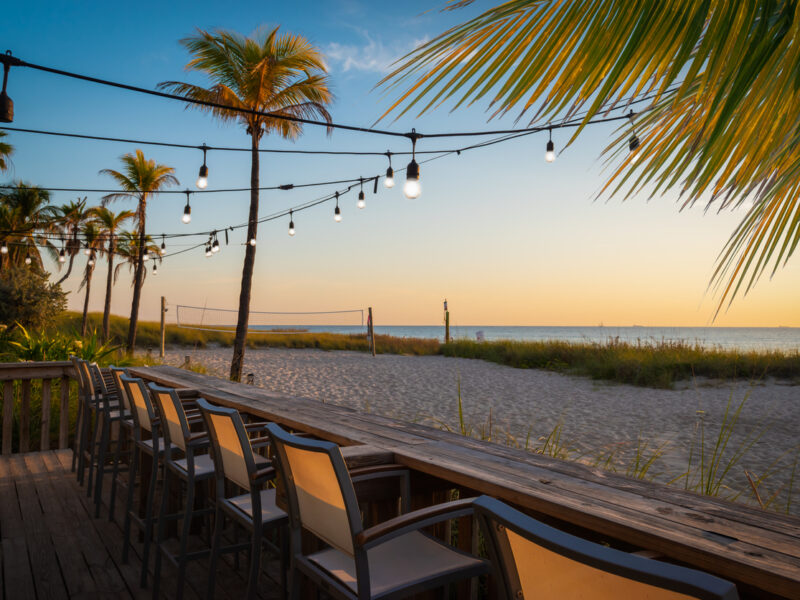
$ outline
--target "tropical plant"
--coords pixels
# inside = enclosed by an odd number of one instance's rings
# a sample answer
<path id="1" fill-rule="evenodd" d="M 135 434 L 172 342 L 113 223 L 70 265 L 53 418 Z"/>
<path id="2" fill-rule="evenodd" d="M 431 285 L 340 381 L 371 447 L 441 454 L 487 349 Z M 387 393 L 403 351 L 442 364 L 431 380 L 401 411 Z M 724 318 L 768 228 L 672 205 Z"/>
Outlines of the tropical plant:
<path id="1" fill-rule="evenodd" d="M 120 187 L 122 191 L 103 196 L 103 206 L 114 200 L 127 199 L 135 199 L 138 204 L 136 212 L 137 231 L 139 243 L 136 247 L 138 251 L 134 271 L 134 287 L 129 328 L 126 345 L 126 349 L 130 354 L 134 350 L 142 285 L 144 280 L 144 252 L 146 245 L 146 214 L 147 200 L 166 187 L 180 183 L 173 174 L 175 169 L 165 165 L 157 164 L 153 159 L 147 160 L 142 151 L 137 149 L 135 154 L 126 154 L 121 159 L 123 166 L 122 172 L 106 168 L 99 173 L 111 176 Z"/>
<path id="2" fill-rule="evenodd" d="M 49 230 L 54 209 L 49 205 L 50 199 L 49 191 L 20 182 L 0 196 L 0 237 L 7 250 L 0 255 L 0 270 L 11 265 L 23 265 L 27 262 L 41 269 L 42 263 L 39 246 L 50 243 L 42 233 Z"/>
<path id="3" fill-rule="evenodd" d="M 80 334 L 82 337 L 86 335 L 88 314 L 88 307 L 93 273 L 97 262 L 97 254 L 101 252 L 103 247 L 103 239 L 101 230 L 94 221 L 89 221 L 82 227 L 82 236 L 85 241 L 85 249 L 88 254 L 87 262 L 85 267 L 82 281 L 78 289 L 85 288 L 85 294 Z"/>
<path id="4" fill-rule="evenodd" d="M 44 327 L 51 323 L 54 318 L 66 308 L 66 297 L 59 284 L 48 283 L 49 274 L 44 271 L 23 266 L 12 265 L 0 271 L 0 323 L 6 326 L 10 332 L 19 324 L 28 327 Z"/>
<path id="5" fill-rule="evenodd" d="M 116 256 L 122 260 L 114 266 L 114 275 L 113 284 L 117 281 L 123 266 L 127 266 L 129 270 L 135 273 L 139 255 L 139 238 L 136 233 L 128 231 L 123 231 L 117 236 L 116 247 Z M 151 236 L 147 235 L 145 238 L 145 248 L 147 256 L 153 255 L 155 260 L 161 261 L 159 249 L 158 245 L 153 241 Z M 142 284 L 147 277 L 147 269 L 144 268 Z M 132 285 L 136 282 L 134 278 Z"/>
<path id="6" fill-rule="evenodd" d="M 72 271 L 75 258 L 81 251 L 81 242 L 79 238 L 79 233 L 84 224 L 91 218 L 90 209 L 86 207 L 87 197 L 82 198 L 54 208 L 53 215 L 53 225 L 62 235 L 62 249 L 64 253 L 64 259 L 68 261 L 67 271 L 56 283 L 62 283 L 69 277 Z M 58 268 L 61 269 L 62 261 L 58 256 Z"/>
<path id="7" fill-rule="evenodd" d="M 105 252 L 108 266 L 102 327 L 103 341 L 108 341 L 110 330 L 109 320 L 110 316 L 110 309 L 114 275 L 114 258 L 117 248 L 117 231 L 122 224 L 134 216 L 135 212 L 127 210 L 115 214 L 106 207 L 93 207 L 92 213 L 97 225 L 101 230 L 101 234 L 105 242 Z"/>
<path id="8" fill-rule="evenodd" d="M 279 117 L 323 118 L 330 123 L 330 116 L 325 107 L 334 98 L 328 87 L 327 69 L 321 53 L 303 36 L 289 34 L 279 35 L 277 27 L 270 31 L 256 34 L 248 38 L 234 32 L 218 30 L 213 32 L 201 31 L 180 41 L 193 56 L 185 69 L 205 73 L 213 84 L 208 88 L 181 82 L 164 82 L 159 86 L 192 99 L 227 105 L 231 109 L 190 104 L 210 112 L 223 121 L 235 121 L 243 125 L 251 141 L 251 195 L 248 222 L 247 240 L 256 239 L 259 201 L 259 142 L 265 133 L 276 133 L 285 138 L 295 139 L 303 132 L 301 123 Z M 248 325 L 253 272 L 256 250 L 254 245 L 246 244 L 242 275 L 236 332 L 230 376 L 234 381 L 241 378 Z"/>
<path id="9" fill-rule="evenodd" d="M 67 361 L 71 355 L 93 362 L 99 361 L 116 351 L 120 347 L 105 343 L 101 343 L 95 329 L 89 337 L 79 336 L 74 330 L 70 333 L 58 331 L 29 331 L 19 324 L 20 335 L 18 340 L 9 342 L 13 349 L 13 358 L 19 361 Z"/>
<path id="10" fill-rule="evenodd" d="M 602 191 L 630 197 L 643 191 L 650 196 L 677 189 L 684 198 L 682 207 L 703 201 L 720 209 L 749 207 L 719 256 L 711 284 L 721 287 L 719 309 L 741 292 L 747 293 L 765 271 L 774 272 L 790 258 L 800 242 L 800 197 L 796 172 L 800 166 L 800 103 L 797 98 L 800 63 L 800 28 L 795 2 L 764 0 L 742 2 L 677 0 L 658 2 L 551 0 L 512 0 L 490 9 L 413 50 L 380 84 L 405 89 L 389 110 L 401 115 L 416 107 L 421 113 L 451 100 L 456 107 L 486 100 L 494 116 L 516 111 L 534 123 L 579 119 L 571 144 L 590 120 L 616 107 L 627 107 L 632 99 L 651 98 L 652 104 L 630 121 L 641 142 L 638 153 L 627 153 L 628 125 L 605 151 L 617 166 Z M 449 10 L 471 4 L 471 0 L 452 1 Z"/>
<path id="11" fill-rule="evenodd" d="M 10 158 L 14 151 L 13 147 L 11 144 L 2 141 L 8 134 L 4 131 L 0 131 L 0 172 L 8 170 L 11 163 Z"/>

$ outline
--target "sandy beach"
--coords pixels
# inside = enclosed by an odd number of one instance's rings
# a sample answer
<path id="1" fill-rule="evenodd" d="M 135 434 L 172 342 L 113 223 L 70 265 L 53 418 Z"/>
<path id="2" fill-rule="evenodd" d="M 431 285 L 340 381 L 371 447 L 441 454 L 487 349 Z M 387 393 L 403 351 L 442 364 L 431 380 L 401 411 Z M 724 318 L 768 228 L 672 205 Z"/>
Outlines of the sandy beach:
<path id="1" fill-rule="evenodd" d="M 263 388 L 458 431 L 458 389 L 460 385 L 465 420 L 477 436 L 488 433 L 488 421 L 491 412 L 492 438 L 501 443 L 537 446 L 562 421 L 561 443 L 572 449 L 571 458 L 595 463 L 600 455 L 613 452 L 618 470 L 624 473 L 640 438 L 651 448 L 666 444 L 664 456 L 655 463 L 650 473 L 663 482 L 685 472 L 694 435 L 700 421 L 704 421 L 706 438 L 716 440 L 727 404 L 731 401 L 731 412 L 747 399 L 728 447 L 731 452 L 750 436 L 764 432 L 732 472 L 731 488 L 749 490 L 744 470 L 759 478 L 777 461 L 784 467 L 765 481 L 759 491 L 765 499 L 784 486 L 780 493 L 785 506 L 788 483 L 800 440 L 800 387 L 776 382 L 689 382 L 672 391 L 608 383 L 534 369 L 516 369 L 479 360 L 431 356 L 370 355 L 358 352 L 278 349 L 247 349 L 244 373 L 253 373 L 255 384 Z M 227 376 L 232 349 L 168 349 L 166 362 L 180 365 L 187 355 L 207 366 L 214 375 Z M 790 512 L 799 512 L 795 501 Z"/>

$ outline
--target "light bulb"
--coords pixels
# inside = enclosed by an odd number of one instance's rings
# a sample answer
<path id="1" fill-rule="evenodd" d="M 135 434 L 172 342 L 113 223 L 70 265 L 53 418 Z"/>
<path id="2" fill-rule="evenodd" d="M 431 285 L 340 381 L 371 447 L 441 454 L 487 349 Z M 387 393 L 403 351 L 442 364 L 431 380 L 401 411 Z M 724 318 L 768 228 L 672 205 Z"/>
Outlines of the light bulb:
<path id="1" fill-rule="evenodd" d="M 25 264 L 28 265 L 30 265 L 32 262 L 31 258 L 28 256 L 26 256 L 25 260 Z"/>
<path id="2" fill-rule="evenodd" d="M 185 206 L 182 218 L 182 223 L 188 224 L 191 220 L 191 208 L 189 198 L 189 194 L 188 189 L 186 193 L 187 197 L 187 202 Z"/>
<path id="3" fill-rule="evenodd" d="M 629 150 L 632 155 L 631 162 L 634 163 L 638 160 L 639 155 L 638 150 L 639 150 L 640 142 L 638 136 L 634 135 L 629 139 Z"/>
<path id="4" fill-rule="evenodd" d="M 0 254 L 8 254 L 8 248 L 5 242 L 4 241 L 1 247 L 0 245 Z"/>
<path id="5" fill-rule="evenodd" d="M 157 266 L 155 263 L 153 266 L 153 271 L 152 271 L 154 276 L 157 276 L 158 274 Z"/>
<path id="6" fill-rule="evenodd" d="M 406 180 L 404 187 L 404 193 L 408 199 L 415 199 L 421 194 L 421 188 L 419 180 L 419 166 L 413 158 L 407 167 Z"/>
<path id="7" fill-rule="evenodd" d="M 357 206 L 359 209 L 363 209 L 366 205 L 365 200 L 365 196 L 363 191 L 360 191 L 358 197 Z"/>
<path id="8" fill-rule="evenodd" d="M 95 260 L 94 256 L 91 256 L 88 261 L 88 265 L 90 266 L 94 266 L 95 262 Z"/>
<path id="9" fill-rule="evenodd" d="M 84 250 L 84 254 L 88 256 L 91 254 L 91 251 L 89 247 L 86 247 Z"/>
<path id="10" fill-rule="evenodd" d="M 59 252 L 58 261 L 60 263 L 64 263 L 66 259 L 65 254 L 65 250 L 63 249 Z"/>
<path id="11" fill-rule="evenodd" d="M 386 172 L 386 176 L 384 182 L 385 188 L 392 188 L 394 185 L 394 173 L 392 167 L 388 167 Z"/>
<path id="12" fill-rule="evenodd" d="M 341 222 L 342 218 L 341 212 L 339 207 L 338 204 L 335 208 L 334 216 L 334 220 L 337 222 Z"/>
<path id="13" fill-rule="evenodd" d="M 545 160 L 550 163 L 554 162 L 555 159 L 554 144 L 551 139 L 547 144 L 546 149 Z"/>
<path id="14" fill-rule="evenodd" d="M 290 221 L 288 233 L 290 237 L 295 235 L 295 231 L 294 222 L 292 221 Z"/>
<path id="15" fill-rule="evenodd" d="M 211 246 L 207 244 L 205 248 L 205 255 L 206 257 L 210 257 L 212 256 L 212 252 L 210 247 Z"/>
<path id="16" fill-rule="evenodd" d="M 200 168 L 198 178 L 196 182 L 196 186 L 200 189 L 205 189 L 208 184 L 208 168 L 204 163 Z"/>
<path id="17" fill-rule="evenodd" d="M 250 237 L 249 244 L 251 246 L 256 246 L 257 241 L 255 237 L 251 238 Z"/>
<path id="18" fill-rule="evenodd" d="M 149 260 L 150 256 L 147 250 L 146 249 L 143 255 L 143 260 L 145 261 Z"/>
<path id="19" fill-rule="evenodd" d="M 213 253 L 215 253 L 219 252 L 220 248 L 218 240 L 215 239 L 213 243 L 211 248 Z"/>
<path id="20" fill-rule="evenodd" d="M 160 254 L 163 255 L 164 255 L 166 250 L 166 246 L 164 241 L 163 240 L 161 246 L 161 250 Z"/>

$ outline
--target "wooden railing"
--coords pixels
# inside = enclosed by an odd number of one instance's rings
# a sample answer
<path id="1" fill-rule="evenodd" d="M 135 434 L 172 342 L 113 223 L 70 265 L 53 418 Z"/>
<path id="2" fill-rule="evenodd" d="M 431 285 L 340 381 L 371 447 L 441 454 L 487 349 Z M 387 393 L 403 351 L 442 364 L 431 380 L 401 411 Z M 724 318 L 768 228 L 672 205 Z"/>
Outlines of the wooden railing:
<path id="1" fill-rule="evenodd" d="M 51 446 L 51 428 L 53 424 L 52 403 L 54 392 L 58 394 L 59 400 L 56 417 L 58 421 L 58 448 L 67 448 L 69 443 L 70 399 L 70 389 L 74 376 L 74 369 L 69 361 L 18 363 L 0 363 L 0 382 L 2 382 L 2 437 L 1 450 L 3 455 L 11 454 L 14 450 L 13 442 L 15 406 L 18 417 L 18 443 L 16 449 L 20 454 L 33 450 L 49 450 Z M 31 447 L 32 400 L 40 400 L 40 437 L 38 448 Z"/>

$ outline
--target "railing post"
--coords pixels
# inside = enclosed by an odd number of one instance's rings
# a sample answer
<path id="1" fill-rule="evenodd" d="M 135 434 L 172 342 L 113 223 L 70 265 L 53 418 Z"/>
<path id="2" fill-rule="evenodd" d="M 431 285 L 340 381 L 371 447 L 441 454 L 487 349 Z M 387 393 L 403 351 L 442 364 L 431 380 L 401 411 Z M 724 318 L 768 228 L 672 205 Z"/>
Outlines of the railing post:
<path id="1" fill-rule="evenodd" d="M 159 355 L 162 360 L 165 356 L 165 324 L 166 302 L 165 297 L 161 296 L 160 326 L 160 353 Z"/>
<path id="2" fill-rule="evenodd" d="M 28 452 L 30 447 L 30 410 L 31 388 L 31 380 L 27 379 L 21 382 L 21 394 L 19 426 L 19 452 L 24 453 Z"/>
<path id="3" fill-rule="evenodd" d="M 68 448 L 69 442 L 69 406 L 70 384 L 71 380 L 69 376 L 63 375 L 60 381 L 60 405 L 59 438 L 59 448 L 62 449 Z"/>
<path id="4" fill-rule="evenodd" d="M 41 411 L 40 451 L 50 450 L 50 427 L 51 405 L 51 379 L 42 379 L 41 398 L 42 396 Z"/>
<path id="5" fill-rule="evenodd" d="M 5 455 L 11 454 L 12 450 L 13 422 L 14 392 L 14 381 L 8 380 L 3 382 L 3 415 L 2 438 L 2 454 Z"/>

